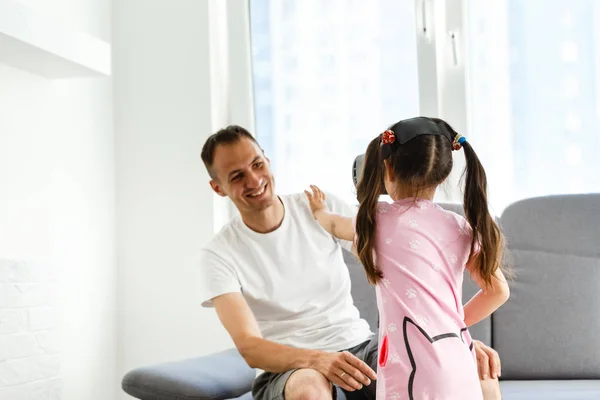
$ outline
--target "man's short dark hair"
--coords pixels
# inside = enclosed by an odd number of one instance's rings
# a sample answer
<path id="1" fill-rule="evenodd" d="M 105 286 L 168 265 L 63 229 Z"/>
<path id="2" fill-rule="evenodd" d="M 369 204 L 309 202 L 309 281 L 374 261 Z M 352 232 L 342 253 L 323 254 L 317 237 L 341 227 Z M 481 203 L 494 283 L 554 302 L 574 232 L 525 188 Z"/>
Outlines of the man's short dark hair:
<path id="1" fill-rule="evenodd" d="M 258 145 L 258 143 L 249 131 L 242 127 L 237 125 L 230 125 L 211 135 L 206 141 L 202 149 L 201 157 L 208 172 L 212 179 L 217 179 L 212 169 L 214 158 L 214 154 L 218 145 L 230 144 L 238 141 L 245 137 Z"/>

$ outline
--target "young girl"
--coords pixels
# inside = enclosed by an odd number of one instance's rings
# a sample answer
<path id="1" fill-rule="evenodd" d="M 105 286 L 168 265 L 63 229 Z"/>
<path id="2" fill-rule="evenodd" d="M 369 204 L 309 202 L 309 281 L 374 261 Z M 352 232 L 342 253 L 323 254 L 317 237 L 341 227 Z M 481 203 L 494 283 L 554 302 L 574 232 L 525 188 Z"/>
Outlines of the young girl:
<path id="1" fill-rule="evenodd" d="M 500 267 L 503 245 L 501 232 L 488 210 L 485 172 L 472 147 L 443 120 L 420 117 L 398 122 L 370 143 L 365 156 L 362 177 L 356 189 L 360 207 L 354 220 L 327 212 L 324 194 L 315 186 L 306 193 L 314 216 L 329 233 L 341 239 L 354 241 L 354 250 L 364 266 L 369 282 L 375 284 L 380 318 L 377 399 L 441 399 L 474 400 L 482 397 L 471 339 L 467 328 L 488 316 L 509 298 L 509 289 Z M 466 159 L 466 181 L 464 195 L 465 218 L 443 209 L 432 201 L 437 188 L 449 176 L 453 166 L 452 151 L 462 149 Z M 481 289 L 463 308 L 462 301 L 462 281 L 465 267 Z M 394 202 L 390 203 L 377 201 L 385 189 Z"/>

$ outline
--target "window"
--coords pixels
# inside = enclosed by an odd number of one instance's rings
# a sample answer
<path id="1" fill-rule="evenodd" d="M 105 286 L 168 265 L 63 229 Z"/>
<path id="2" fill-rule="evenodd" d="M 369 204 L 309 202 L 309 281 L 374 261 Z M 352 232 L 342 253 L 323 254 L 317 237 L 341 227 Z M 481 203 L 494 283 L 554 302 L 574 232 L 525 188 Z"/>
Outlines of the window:
<path id="1" fill-rule="evenodd" d="M 600 131 L 598 127 L 600 83 L 599 76 L 600 36 L 598 32 L 600 5 L 596 0 L 553 0 L 533 1 L 511 0 L 468 0 L 467 41 L 470 56 L 468 60 L 470 134 L 477 145 L 477 150 L 488 173 L 492 200 L 496 211 L 517 200 L 529 197 L 563 193 L 580 193 L 600 190 Z"/>
<path id="2" fill-rule="evenodd" d="M 250 12 L 254 90 L 255 99 L 260 99 L 260 107 L 255 104 L 255 134 L 271 160 L 279 193 L 299 192 L 314 183 L 352 203 L 356 202 L 351 170 L 353 159 L 364 152 L 369 141 L 397 120 L 418 115 L 417 60 L 413 3 L 394 0 L 375 0 L 365 6 L 364 2 L 348 1 L 336 2 L 309 0 L 250 0 Z M 322 35 L 327 31 L 327 41 Z"/>
<path id="3" fill-rule="evenodd" d="M 271 159 L 280 193 L 299 192 L 314 183 L 355 203 L 355 196 L 350 167 L 356 155 L 363 153 L 372 138 L 397 120 L 423 114 L 442 117 L 466 134 L 482 161 L 488 175 L 491 205 L 497 214 L 511 203 L 524 198 L 554 194 L 600 192 L 600 100 L 600 2 L 593 0 L 447 0 L 420 2 L 391 0 L 362 1 L 276 0 L 250 0 L 250 17 L 255 133 Z M 442 187 L 440 200 L 461 201 L 461 193 L 452 184 Z M 457 154 L 457 169 L 463 165 L 462 155 Z M 456 40 L 451 42 L 449 32 L 457 30 Z"/>

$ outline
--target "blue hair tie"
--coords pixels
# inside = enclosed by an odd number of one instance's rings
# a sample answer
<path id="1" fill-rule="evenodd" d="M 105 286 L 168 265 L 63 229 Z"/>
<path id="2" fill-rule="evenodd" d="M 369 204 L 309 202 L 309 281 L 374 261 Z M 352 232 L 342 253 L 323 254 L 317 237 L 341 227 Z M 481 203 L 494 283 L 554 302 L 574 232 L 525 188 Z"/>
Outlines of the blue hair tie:
<path id="1" fill-rule="evenodd" d="M 459 134 L 457 134 L 454 139 L 453 142 L 453 149 L 455 150 L 459 150 L 466 141 L 466 138 L 463 136 Z"/>

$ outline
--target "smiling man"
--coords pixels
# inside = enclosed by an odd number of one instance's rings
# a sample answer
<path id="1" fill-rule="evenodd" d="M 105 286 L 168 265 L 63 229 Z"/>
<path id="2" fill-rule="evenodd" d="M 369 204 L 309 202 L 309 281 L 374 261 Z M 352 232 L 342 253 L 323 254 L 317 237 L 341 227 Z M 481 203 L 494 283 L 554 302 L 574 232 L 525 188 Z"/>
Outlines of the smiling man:
<path id="1" fill-rule="evenodd" d="M 226 225 L 201 252 L 201 269 L 208 294 L 203 306 L 214 306 L 221 322 L 230 335 L 241 355 L 250 366 L 265 371 L 255 381 L 252 394 L 256 400 L 334 399 L 336 386 L 341 388 L 349 399 L 375 399 L 375 373 L 377 362 L 377 339 L 353 303 L 349 273 L 343 259 L 342 248 L 350 249 L 350 243 L 338 241 L 321 228 L 312 216 L 304 193 L 277 196 L 269 161 L 252 135 L 242 127 L 230 126 L 210 136 L 202 149 L 202 158 L 211 178 L 210 184 L 215 192 L 232 200 L 240 214 Z M 499 361 L 497 353 L 480 342 L 475 342 L 481 374 L 498 373 Z M 333 196 L 327 195 L 329 210 L 350 216 L 354 213 L 350 206 Z M 497 379 L 485 379 L 482 383 L 486 400 L 501 398 Z"/>

